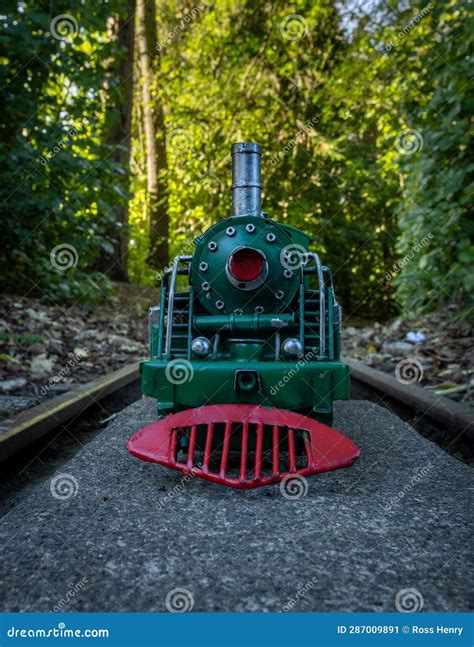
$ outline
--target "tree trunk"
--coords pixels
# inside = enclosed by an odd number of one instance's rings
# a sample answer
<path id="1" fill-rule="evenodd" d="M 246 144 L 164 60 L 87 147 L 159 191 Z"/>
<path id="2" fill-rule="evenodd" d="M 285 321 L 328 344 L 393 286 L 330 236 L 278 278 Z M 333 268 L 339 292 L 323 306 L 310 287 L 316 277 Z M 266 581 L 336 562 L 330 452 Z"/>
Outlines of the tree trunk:
<path id="1" fill-rule="evenodd" d="M 108 148 L 112 150 L 107 158 L 122 165 L 127 173 L 127 178 L 124 182 L 123 189 L 128 190 L 129 180 L 133 91 L 134 25 L 135 0 L 128 0 L 128 16 L 116 20 L 116 31 L 118 43 L 118 60 L 114 61 L 110 67 L 108 76 L 117 75 L 122 82 L 121 90 L 109 90 L 107 113 L 107 120 L 111 125 L 108 132 L 107 141 Z M 120 281 L 128 281 L 129 209 L 127 199 L 122 199 L 113 209 L 114 221 L 110 229 L 109 240 L 114 248 L 112 254 L 100 259 L 99 268 L 111 278 Z"/>
<path id="2" fill-rule="evenodd" d="M 165 121 L 162 103 L 156 85 L 157 71 L 154 71 L 151 56 L 154 56 L 155 67 L 159 68 L 159 55 L 156 26 L 156 19 L 155 0 L 137 0 L 137 42 L 142 83 L 144 127 L 146 141 L 147 183 L 149 210 L 149 222 L 150 244 L 148 258 L 148 262 L 152 267 L 159 269 L 167 265 L 169 261 L 168 226 L 169 228 L 168 209 L 167 161 Z"/>

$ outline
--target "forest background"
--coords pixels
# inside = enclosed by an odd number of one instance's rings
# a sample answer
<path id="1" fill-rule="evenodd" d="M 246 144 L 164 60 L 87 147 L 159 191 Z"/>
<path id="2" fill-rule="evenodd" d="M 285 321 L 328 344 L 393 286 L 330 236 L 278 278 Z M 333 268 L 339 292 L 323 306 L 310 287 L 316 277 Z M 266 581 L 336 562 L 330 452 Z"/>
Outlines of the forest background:
<path id="1" fill-rule="evenodd" d="M 2 286 L 5 290 L 55 302 L 101 302 L 113 291 L 113 280 L 155 287 L 174 254 L 192 252 L 192 239 L 217 220 L 230 214 L 230 145 L 237 141 L 256 141 L 263 146 L 264 209 L 276 220 L 298 226 L 314 238 L 314 248 L 333 270 L 337 293 L 348 314 L 381 318 L 401 312 L 407 316 L 453 303 L 468 310 L 474 287 L 472 232 L 474 227 L 469 211 L 473 163 L 470 153 L 472 15 L 467 1 L 430 2 L 299 0 L 290 3 L 242 0 L 59 0 L 3 1 L 1 11 L 0 81 L 1 93 L 0 164 L 1 172 Z"/>

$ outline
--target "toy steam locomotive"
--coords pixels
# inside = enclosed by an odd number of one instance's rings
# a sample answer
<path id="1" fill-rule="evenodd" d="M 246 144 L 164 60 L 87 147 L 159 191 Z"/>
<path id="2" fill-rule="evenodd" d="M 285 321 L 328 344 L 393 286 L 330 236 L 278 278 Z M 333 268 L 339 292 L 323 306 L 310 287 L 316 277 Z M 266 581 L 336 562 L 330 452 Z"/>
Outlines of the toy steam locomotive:
<path id="1" fill-rule="evenodd" d="M 341 338 L 341 308 L 336 302 L 330 269 L 321 264 L 318 254 L 308 251 L 310 238 L 296 228 L 268 219 L 261 209 L 260 145 L 242 142 L 232 146 L 232 214 L 196 237 L 194 255 L 178 256 L 162 276 L 160 305 L 149 310 L 150 359 L 141 364 L 142 393 L 157 399 L 159 421 L 134 434 L 126 447 L 137 457 L 162 464 L 219 483 L 246 488 L 277 482 L 291 475 L 306 475 L 350 465 L 360 451 L 350 440 L 332 428 L 333 400 L 349 398 L 349 368 L 339 361 Z M 184 279 L 185 289 L 177 288 Z"/>

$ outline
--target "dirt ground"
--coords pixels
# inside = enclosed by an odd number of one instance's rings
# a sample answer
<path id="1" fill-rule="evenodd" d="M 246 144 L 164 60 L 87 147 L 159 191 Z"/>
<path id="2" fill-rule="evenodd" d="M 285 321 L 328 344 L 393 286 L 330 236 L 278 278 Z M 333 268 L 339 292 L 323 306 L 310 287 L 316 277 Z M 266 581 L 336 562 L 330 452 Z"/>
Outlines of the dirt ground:
<path id="1" fill-rule="evenodd" d="M 65 392 L 78 383 L 84 383 L 147 356 L 147 312 L 149 307 L 158 303 L 159 290 L 124 284 L 116 284 L 116 294 L 109 301 L 94 308 L 79 305 L 47 304 L 26 297 L 0 296 L 0 399 L 4 401 L 3 412 L 27 406 L 38 400 Z M 454 307 L 407 321 L 396 319 L 386 323 L 348 320 L 344 322 L 343 345 L 345 355 L 362 361 L 372 367 L 396 375 L 397 367 L 414 364 L 419 373 L 419 384 L 458 401 L 471 402 L 474 398 L 474 349 L 472 328 L 468 316 Z"/>

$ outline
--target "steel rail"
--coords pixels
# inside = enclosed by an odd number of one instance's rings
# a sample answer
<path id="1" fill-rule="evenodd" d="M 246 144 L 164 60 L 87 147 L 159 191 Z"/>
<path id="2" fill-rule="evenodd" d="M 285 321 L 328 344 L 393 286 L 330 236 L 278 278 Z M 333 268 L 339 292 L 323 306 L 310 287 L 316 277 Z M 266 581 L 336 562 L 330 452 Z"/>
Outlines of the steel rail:
<path id="1" fill-rule="evenodd" d="M 0 462 L 4 461 L 56 428 L 69 422 L 106 397 L 134 382 L 139 380 L 139 362 L 136 362 L 101 378 L 79 386 L 64 394 L 55 397 L 29 409 L 24 410 L 17 416 L 13 418 L 7 431 L 0 434 Z"/>
<path id="2" fill-rule="evenodd" d="M 102 399 L 139 380 L 139 363 L 137 362 L 91 382 L 77 387 L 70 391 L 22 412 L 11 421 L 9 429 L 0 435 L 0 462 L 9 458 L 53 430 L 71 421 L 85 412 Z M 474 410 L 442 396 L 437 396 L 428 390 L 414 384 L 405 385 L 400 383 L 392 376 L 371 368 L 356 360 L 344 358 L 341 360 L 350 367 L 352 380 L 367 385 L 373 389 L 398 401 L 407 409 L 421 413 L 439 426 L 445 425 L 465 434 L 467 438 L 474 440 Z"/>
<path id="3" fill-rule="evenodd" d="M 349 366 L 352 378 L 367 385 L 380 392 L 391 397 L 401 403 L 407 408 L 417 411 L 425 415 L 438 424 L 443 424 L 455 428 L 461 432 L 465 432 L 468 437 L 474 439 L 474 410 L 459 403 L 442 396 L 438 396 L 429 390 L 414 384 L 404 384 L 400 382 L 393 376 L 369 367 L 357 360 L 342 358 L 341 361 Z"/>

